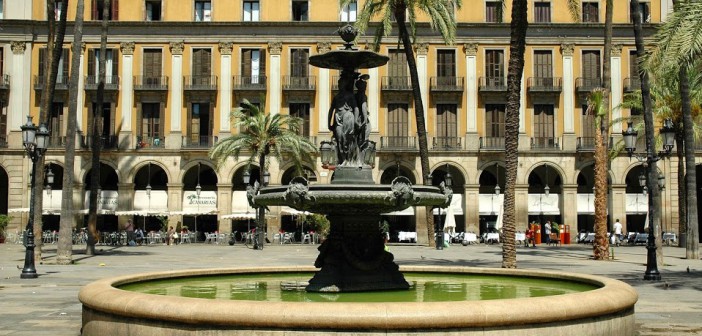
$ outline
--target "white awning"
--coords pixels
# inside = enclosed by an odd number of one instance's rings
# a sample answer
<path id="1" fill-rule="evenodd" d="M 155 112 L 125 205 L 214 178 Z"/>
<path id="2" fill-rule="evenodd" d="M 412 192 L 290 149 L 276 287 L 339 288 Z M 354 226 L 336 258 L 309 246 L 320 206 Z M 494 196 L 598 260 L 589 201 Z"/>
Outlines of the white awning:
<path id="1" fill-rule="evenodd" d="M 529 202 L 528 205 L 528 213 L 531 215 L 537 215 L 541 214 L 546 215 L 560 215 L 560 194 L 550 194 L 547 196 L 544 194 L 529 194 L 528 197 Z"/>
<path id="2" fill-rule="evenodd" d="M 29 208 L 10 208 L 9 210 L 8 208 L 8 213 L 27 213 L 29 212 Z"/>
<path id="3" fill-rule="evenodd" d="M 648 214 L 648 196 L 644 194 L 626 194 L 626 214 Z"/>
<path id="4" fill-rule="evenodd" d="M 386 213 L 381 214 L 383 215 L 388 216 L 414 216 L 415 214 L 415 208 L 413 207 L 409 207 L 403 210 Z"/>
<path id="5" fill-rule="evenodd" d="M 217 196 L 216 191 L 201 191 L 199 197 L 195 191 L 183 191 L 182 212 L 189 214 L 204 214 L 217 212 Z"/>
<path id="6" fill-rule="evenodd" d="M 115 215 L 120 216 L 169 216 L 169 211 L 151 210 L 149 211 L 145 210 L 131 210 L 127 211 L 115 211 Z"/>
<path id="7" fill-rule="evenodd" d="M 226 215 L 221 216 L 221 219 L 255 219 L 256 217 L 256 213 L 254 212 L 250 212 L 252 213 L 234 213 Z"/>
<path id="8" fill-rule="evenodd" d="M 116 211 L 112 210 L 99 209 L 97 212 L 98 215 L 114 215 Z M 87 214 L 89 213 L 89 209 L 80 209 L 82 210 L 78 210 L 77 213 L 82 214 Z"/>
<path id="9" fill-rule="evenodd" d="M 145 190 L 136 190 L 135 193 L 133 203 L 133 210 L 138 210 L 148 212 L 168 212 L 168 198 L 166 190 L 152 190 L 148 197 Z"/>
<path id="10" fill-rule="evenodd" d="M 170 211 L 169 214 L 172 215 L 183 215 L 187 216 L 204 215 L 215 215 L 219 212 L 215 209 L 216 210 L 209 210 L 205 209 L 200 211 L 191 209 L 187 210 L 177 211 Z"/>
<path id="11" fill-rule="evenodd" d="M 498 195 L 492 194 L 480 194 L 478 201 L 479 215 L 498 215 L 503 204 L 504 196 L 503 194 Z"/>
<path id="12" fill-rule="evenodd" d="M 453 194 L 452 197 L 450 207 L 451 207 L 454 214 L 455 215 L 463 215 L 464 211 L 463 210 L 463 195 L 461 194 Z M 434 216 L 439 214 L 439 210 L 440 209 L 436 208 L 433 211 Z M 447 210 L 443 209 L 442 212 L 443 213 Z"/>
<path id="13" fill-rule="evenodd" d="M 291 215 L 295 216 L 300 215 L 309 215 L 310 213 L 311 212 L 297 210 L 287 206 L 282 206 L 280 210 L 281 215 Z"/>
<path id="14" fill-rule="evenodd" d="M 231 205 L 232 213 L 240 213 L 255 212 L 255 210 L 249 205 L 247 197 L 246 191 L 234 191 L 232 195 L 232 203 Z"/>
<path id="15" fill-rule="evenodd" d="M 61 208 L 62 196 L 63 190 L 52 190 L 48 193 L 45 191 L 41 193 L 43 200 L 42 206 L 43 208 L 43 214 L 49 214 L 60 213 Z"/>
<path id="16" fill-rule="evenodd" d="M 594 199 L 594 194 L 577 194 L 577 214 L 595 214 Z"/>

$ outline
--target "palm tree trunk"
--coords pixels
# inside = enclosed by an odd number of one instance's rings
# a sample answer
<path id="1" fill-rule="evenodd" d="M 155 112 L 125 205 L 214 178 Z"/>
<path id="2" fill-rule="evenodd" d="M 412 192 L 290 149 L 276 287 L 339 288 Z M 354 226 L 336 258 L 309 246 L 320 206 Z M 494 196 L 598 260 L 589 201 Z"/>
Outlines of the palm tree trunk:
<path id="1" fill-rule="evenodd" d="M 640 73 L 643 108 L 643 115 L 645 128 L 647 155 L 647 169 L 648 205 L 649 234 L 655 235 L 655 243 L 657 266 L 662 266 L 663 260 L 660 218 L 660 192 L 657 182 L 658 173 L 657 164 L 658 157 L 655 151 L 654 132 L 652 109 L 652 100 L 648 72 L 641 69 Z M 637 59 L 645 59 L 645 54 L 641 20 L 641 14 L 638 0 L 632 0 L 630 3 L 631 13 L 633 13 L 635 42 L 637 54 Z M 649 259 L 647 264 L 651 262 Z"/>
<path id="2" fill-rule="evenodd" d="M 398 25 L 399 33 L 407 59 L 412 87 L 414 102 L 414 107 L 417 130 L 420 161 L 423 181 L 425 185 L 430 184 L 428 177 L 430 174 L 428 152 L 428 144 L 424 114 L 423 102 L 421 94 L 420 85 L 417 66 L 409 33 L 406 26 L 405 19 L 406 4 L 402 2 L 396 5 L 395 10 L 395 15 Z M 427 231 L 428 242 L 430 247 L 435 247 L 434 232 L 434 222 L 433 213 L 431 207 L 427 207 L 426 211 Z"/>
<path id="3" fill-rule="evenodd" d="M 67 119 L 66 142 L 66 151 L 64 157 L 64 165 L 62 203 L 59 236 L 57 247 L 57 264 L 68 264 L 72 263 L 72 255 L 73 239 L 72 235 L 75 222 L 75 218 L 73 202 L 73 193 L 75 158 L 75 137 L 77 125 L 76 117 L 78 108 L 77 104 L 78 85 L 80 74 L 79 70 L 80 56 L 82 52 L 82 33 L 84 0 L 78 0 L 77 5 L 77 9 L 73 31 L 74 38 L 72 48 L 71 67 L 69 95 L 69 103 Z M 67 12 L 67 5 L 68 1 L 62 1 L 62 13 Z"/>
<path id="4" fill-rule="evenodd" d="M 527 0 L 513 0 L 512 5 L 512 17 L 510 25 L 510 56 L 507 81 L 508 88 L 505 123 L 505 156 L 506 178 L 504 202 L 503 226 L 502 268 L 517 268 L 515 236 L 516 224 L 515 190 L 518 168 L 519 112 L 520 106 L 521 82 L 524 66 L 525 40 L 528 27 L 527 14 Z"/>
<path id="5" fill-rule="evenodd" d="M 683 126 L 686 146 L 685 147 L 686 177 L 686 184 L 687 200 L 691 200 L 687 204 L 687 223 L 691 225 L 687 225 L 686 259 L 698 260 L 700 258 L 699 251 L 699 245 L 697 228 L 698 218 L 698 211 L 696 199 L 697 195 L 696 168 L 694 138 L 694 123 L 692 117 L 690 98 L 689 80 L 686 66 L 681 66 L 679 72 L 680 94 L 682 105 Z"/>
<path id="6" fill-rule="evenodd" d="M 678 200 L 678 215 L 679 219 L 678 234 L 679 239 L 678 239 L 680 246 L 686 246 L 687 228 L 687 199 L 685 175 L 684 135 L 676 126 L 676 147 L 678 171 L 677 170 Z"/>
<path id="7" fill-rule="evenodd" d="M 261 206 L 257 209 L 258 213 L 257 215 L 258 217 L 258 226 L 256 229 L 256 233 L 259 237 L 258 242 L 259 246 L 254 246 L 254 248 L 263 249 L 265 239 L 266 225 L 265 210 L 265 206 Z M 266 170 L 265 164 L 266 162 L 266 157 L 270 152 L 270 147 L 267 146 L 259 158 L 259 179 L 260 187 L 264 187 L 264 173 Z"/>
<path id="8" fill-rule="evenodd" d="M 57 25 L 54 15 L 47 15 L 48 34 L 47 39 L 47 59 L 45 71 L 44 86 L 40 102 L 39 120 L 39 124 L 47 124 L 49 117 L 49 113 L 53 100 L 57 75 L 62 49 L 66 26 L 66 11 L 63 11 L 61 16 Z M 43 190 L 45 173 L 45 156 L 41 155 L 36 161 L 36 169 L 33 176 L 34 180 L 34 193 L 40 197 L 34 197 L 34 205 L 35 213 L 29 215 L 34 216 L 34 225 L 35 243 L 39 248 L 34 249 L 35 255 L 35 260 L 41 260 L 42 234 L 42 219 L 43 197 L 40 196 Z M 55 0 L 47 0 L 46 5 L 47 13 L 54 13 Z M 60 130 L 50 130 L 54 132 L 60 132 Z"/>
<path id="9" fill-rule="evenodd" d="M 604 36 L 604 46 L 603 75 L 602 82 L 604 90 L 604 95 L 605 113 L 601 118 L 599 128 L 595 138 L 594 172 L 595 176 L 595 221 L 594 225 L 595 229 L 595 240 L 593 246 L 593 254 L 595 260 L 605 260 L 609 259 L 609 243 L 607 237 L 608 226 L 607 219 L 607 203 L 608 191 L 607 174 L 609 162 L 607 153 L 609 133 L 609 113 L 611 109 L 610 102 L 611 76 L 612 23 L 613 15 L 613 0 L 606 0 Z"/>
<path id="10" fill-rule="evenodd" d="M 91 180 L 89 202 L 88 231 L 89 231 L 86 249 L 86 254 L 91 255 L 95 255 L 95 246 L 98 240 L 97 227 L 97 191 L 99 187 L 100 179 L 100 167 L 101 137 L 100 117 L 103 111 L 104 95 L 104 90 L 106 79 L 106 71 L 108 20 L 110 16 L 110 0 L 104 0 L 99 61 L 98 70 L 98 86 L 96 94 L 96 102 L 93 110 L 91 146 Z"/>

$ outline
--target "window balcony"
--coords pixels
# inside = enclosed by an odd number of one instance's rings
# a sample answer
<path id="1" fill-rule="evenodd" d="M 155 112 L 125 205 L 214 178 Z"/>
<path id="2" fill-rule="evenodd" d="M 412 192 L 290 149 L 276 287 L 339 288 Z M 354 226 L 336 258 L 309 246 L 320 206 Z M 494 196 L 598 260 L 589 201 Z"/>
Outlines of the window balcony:
<path id="1" fill-rule="evenodd" d="M 283 81 L 283 90 L 296 91 L 314 91 L 316 88 L 316 78 L 313 76 L 284 76 Z"/>
<path id="2" fill-rule="evenodd" d="M 187 136 L 182 137 L 182 144 L 183 148 L 206 148 L 208 149 L 214 145 L 218 140 L 218 136 L 201 136 L 197 137 Z"/>
<path id="3" fill-rule="evenodd" d="M 430 77 L 430 90 L 438 92 L 462 92 L 464 89 L 464 77 Z"/>
<path id="4" fill-rule="evenodd" d="M 479 137 L 479 147 L 481 150 L 504 151 L 505 149 L 505 137 Z"/>
<path id="5" fill-rule="evenodd" d="M 195 76 L 184 76 L 184 89 L 186 90 L 217 91 L 217 76 L 213 75 L 199 75 Z"/>
<path id="6" fill-rule="evenodd" d="M 381 136 L 380 143 L 380 149 L 391 150 L 416 150 L 416 137 L 410 136 Z"/>
<path id="7" fill-rule="evenodd" d="M 118 135 L 102 135 L 101 138 L 101 149 L 118 149 Z M 92 135 L 88 134 L 83 136 L 81 140 L 81 147 L 88 149 L 92 149 L 92 145 L 93 139 Z"/>
<path id="8" fill-rule="evenodd" d="M 544 150 L 560 150 L 559 138 L 553 137 L 531 137 L 531 149 Z"/>
<path id="9" fill-rule="evenodd" d="M 69 78 L 66 76 L 57 76 L 56 80 L 55 89 L 56 90 L 68 90 Z M 45 82 L 45 77 L 43 76 L 36 76 L 35 74 L 34 79 L 34 89 L 37 90 L 41 90 L 44 88 Z M 9 85 L 9 80 L 8 82 L 8 87 Z"/>
<path id="10" fill-rule="evenodd" d="M 159 91 L 168 90 L 168 77 L 166 76 L 155 77 L 151 76 L 134 76 L 134 90 L 151 91 Z"/>
<path id="11" fill-rule="evenodd" d="M 119 88 L 119 76 L 106 76 L 105 80 L 104 91 L 117 91 Z M 100 79 L 98 75 L 88 75 L 85 80 L 85 90 L 97 90 Z"/>
<path id="12" fill-rule="evenodd" d="M 576 87 L 576 91 L 580 93 L 590 93 L 593 89 L 602 87 L 602 78 L 587 78 L 581 77 L 576 79 L 575 85 Z"/>
<path id="13" fill-rule="evenodd" d="M 383 76 L 381 79 L 381 90 L 386 91 L 412 91 L 411 81 L 409 76 Z"/>
<path id="14" fill-rule="evenodd" d="M 479 77 L 479 92 L 506 92 L 507 90 L 506 78 L 502 77 Z"/>
<path id="15" fill-rule="evenodd" d="M 595 146 L 595 137 L 579 137 L 577 138 L 576 139 L 576 151 L 581 152 L 594 152 Z"/>
<path id="16" fill-rule="evenodd" d="M 527 86 L 528 92 L 533 93 L 560 93 L 562 90 L 562 79 L 554 77 L 531 77 L 527 79 Z"/>
<path id="17" fill-rule="evenodd" d="M 641 83 L 640 78 L 639 78 L 633 77 L 635 78 L 625 78 L 624 80 L 623 91 L 627 93 L 636 92 L 634 91 L 641 90 Z"/>
<path id="18" fill-rule="evenodd" d="M 267 76 L 233 76 L 233 89 L 236 90 L 266 91 L 267 87 Z"/>
<path id="19" fill-rule="evenodd" d="M 161 149 L 165 148 L 165 137 L 137 136 L 136 137 L 136 149 Z"/>
<path id="20" fill-rule="evenodd" d="M 462 149 L 462 137 L 433 137 L 432 146 L 432 150 L 444 150 L 448 151 L 453 150 L 458 150 Z"/>

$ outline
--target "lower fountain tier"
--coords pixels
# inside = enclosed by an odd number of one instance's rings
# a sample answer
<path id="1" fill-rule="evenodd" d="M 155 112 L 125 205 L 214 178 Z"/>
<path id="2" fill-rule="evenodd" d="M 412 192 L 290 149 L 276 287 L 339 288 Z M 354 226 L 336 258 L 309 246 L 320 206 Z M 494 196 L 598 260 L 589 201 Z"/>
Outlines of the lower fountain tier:
<path id="1" fill-rule="evenodd" d="M 319 248 L 320 253 L 315 262 L 315 266 L 322 269 L 309 281 L 306 291 L 314 292 L 347 292 L 409 289 L 409 285 L 395 263 L 393 255 L 385 250 L 384 234 L 379 230 L 380 215 L 373 216 L 328 216 L 331 223 L 329 236 Z"/>

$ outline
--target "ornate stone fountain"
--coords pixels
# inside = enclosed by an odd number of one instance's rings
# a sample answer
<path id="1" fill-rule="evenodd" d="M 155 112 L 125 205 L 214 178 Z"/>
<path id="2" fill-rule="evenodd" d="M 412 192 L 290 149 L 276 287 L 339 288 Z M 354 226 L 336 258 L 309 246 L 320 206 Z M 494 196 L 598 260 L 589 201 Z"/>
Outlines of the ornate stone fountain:
<path id="1" fill-rule="evenodd" d="M 398 177 L 389 185 L 378 185 L 373 182 L 372 173 L 375 157 L 375 143 L 369 139 L 370 127 L 365 92 L 365 81 L 370 78 L 357 70 L 381 66 L 387 63 L 388 57 L 366 50 L 356 50 L 352 45 L 357 33 L 353 26 L 345 26 L 338 31 L 345 43 L 345 48 L 310 57 L 310 64 L 319 67 L 341 70 L 338 93 L 333 98 L 328 120 L 329 129 L 333 134 L 333 142 L 323 142 L 321 150 L 323 164 L 334 169 L 331 185 L 309 185 L 303 177 L 294 178 L 288 186 L 266 187 L 260 189 L 258 194 L 252 197 L 254 206 L 272 206 L 285 205 L 303 211 L 326 214 L 331 224 L 330 234 L 319 248 L 320 254 L 315 262 L 315 266 L 322 269 L 308 282 L 307 291 L 326 292 L 343 292 L 400 289 L 410 288 L 393 260 L 393 255 L 384 249 L 384 237 L 379 229 L 382 213 L 402 210 L 411 206 L 436 206 L 445 207 L 450 204 L 451 190 L 444 186 L 413 186 L 406 177 Z"/>

